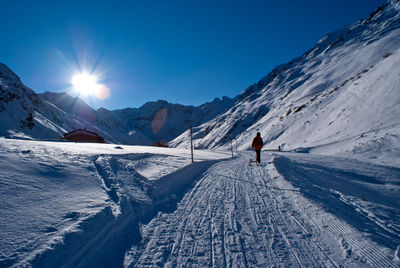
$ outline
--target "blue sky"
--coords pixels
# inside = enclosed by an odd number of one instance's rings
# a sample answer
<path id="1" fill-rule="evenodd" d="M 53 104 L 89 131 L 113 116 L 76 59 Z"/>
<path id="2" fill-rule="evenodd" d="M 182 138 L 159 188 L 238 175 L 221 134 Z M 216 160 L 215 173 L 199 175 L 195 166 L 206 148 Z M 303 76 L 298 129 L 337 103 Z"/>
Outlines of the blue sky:
<path id="1" fill-rule="evenodd" d="M 0 61 L 17 73 L 25 84 L 36 92 L 52 91 L 57 92 L 72 90 L 71 82 L 72 76 L 80 71 L 92 72 L 110 91 L 110 97 L 101 101 L 90 95 L 84 99 L 94 108 L 116 109 L 130 107 L 138 107 L 149 101 L 163 99 L 170 102 L 197 106 L 221 96 L 234 97 L 267 74 L 277 65 L 284 63 L 312 48 L 316 42 L 326 34 L 345 25 L 366 17 L 386 0 L 299 0 L 259 1 L 253 0 L 171 1 L 121 1 L 76 1 L 6 0 L 1 2 L 1 17 Z"/>

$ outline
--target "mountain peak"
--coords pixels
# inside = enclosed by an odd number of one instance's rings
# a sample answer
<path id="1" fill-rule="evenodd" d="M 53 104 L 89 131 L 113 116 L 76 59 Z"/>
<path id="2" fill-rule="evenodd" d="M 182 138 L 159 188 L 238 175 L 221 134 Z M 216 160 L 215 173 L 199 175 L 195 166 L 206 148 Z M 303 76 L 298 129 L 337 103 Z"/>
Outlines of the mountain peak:
<path id="1" fill-rule="evenodd" d="M 14 87 L 15 87 L 18 85 L 22 85 L 21 79 L 12 71 L 9 67 L 2 63 L 0 63 L 0 77 L 2 84 L 6 82 L 15 84 Z"/>

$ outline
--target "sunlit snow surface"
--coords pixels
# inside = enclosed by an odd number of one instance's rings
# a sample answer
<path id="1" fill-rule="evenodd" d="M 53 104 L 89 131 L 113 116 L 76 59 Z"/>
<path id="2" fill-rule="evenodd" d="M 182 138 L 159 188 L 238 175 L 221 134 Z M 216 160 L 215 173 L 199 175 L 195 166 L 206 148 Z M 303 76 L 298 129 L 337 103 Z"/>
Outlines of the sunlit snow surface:
<path id="1" fill-rule="evenodd" d="M 191 165 L 190 150 L 105 144 L 93 144 L 13 140 L 0 138 L 0 267 L 105 267 L 165 266 L 312 267 L 400 267 L 399 257 L 400 233 L 400 169 L 351 159 L 298 153 L 262 153 L 262 166 L 248 166 L 249 160 L 255 157 L 251 151 L 235 152 L 235 158 L 231 159 L 231 152 L 195 151 L 195 163 Z"/>

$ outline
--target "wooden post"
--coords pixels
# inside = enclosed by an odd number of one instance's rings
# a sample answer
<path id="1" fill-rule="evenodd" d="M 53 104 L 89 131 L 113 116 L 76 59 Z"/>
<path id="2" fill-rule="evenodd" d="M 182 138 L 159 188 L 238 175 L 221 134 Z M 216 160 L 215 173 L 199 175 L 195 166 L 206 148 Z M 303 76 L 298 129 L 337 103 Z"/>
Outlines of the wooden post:
<path id="1" fill-rule="evenodd" d="M 192 163 L 194 162 L 193 151 L 193 134 L 192 125 L 190 125 L 190 131 L 191 145 L 191 157 Z"/>

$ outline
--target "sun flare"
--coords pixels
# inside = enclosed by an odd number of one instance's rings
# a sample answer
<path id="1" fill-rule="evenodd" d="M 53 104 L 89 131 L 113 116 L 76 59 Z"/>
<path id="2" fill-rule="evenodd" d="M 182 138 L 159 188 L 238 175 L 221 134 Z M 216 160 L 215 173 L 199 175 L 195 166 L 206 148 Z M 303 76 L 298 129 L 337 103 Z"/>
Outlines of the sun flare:
<path id="1" fill-rule="evenodd" d="M 75 91 L 77 92 L 81 95 L 90 97 L 93 96 L 100 100 L 104 100 L 110 97 L 110 89 L 104 85 L 98 83 L 96 76 L 88 74 L 89 73 L 81 73 L 73 76 L 71 82 Z"/>
<path id="2" fill-rule="evenodd" d="M 94 76 L 86 73 L 82 73 L 80 74 L 76 74 L 72 79 L 72 84 L 75 90 L 79 92 L 80 94 L 85 95 L 92 95 L 96 93 L 98 86 L 96 79 Z"/>

